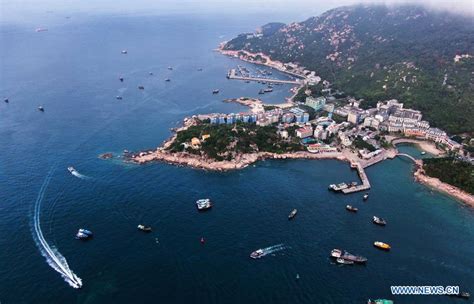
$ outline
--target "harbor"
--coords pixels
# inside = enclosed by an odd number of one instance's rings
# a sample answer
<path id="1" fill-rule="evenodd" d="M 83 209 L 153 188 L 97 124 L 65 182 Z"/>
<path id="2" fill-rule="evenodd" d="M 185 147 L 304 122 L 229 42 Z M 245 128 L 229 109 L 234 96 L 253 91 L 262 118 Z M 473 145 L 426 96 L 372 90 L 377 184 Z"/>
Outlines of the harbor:
<path id="1" fill-rule="evenodd" d="M 270 84 L 284 84 L 301 85 L 303 81 L 299 80 L 284 80 L 271 78 L 255 77 L 238 75 L 236 71 L 236 69 L 231 69 L 228 71 L 227 78 L 230 79 L 247 81 L 264 82 Z"/>

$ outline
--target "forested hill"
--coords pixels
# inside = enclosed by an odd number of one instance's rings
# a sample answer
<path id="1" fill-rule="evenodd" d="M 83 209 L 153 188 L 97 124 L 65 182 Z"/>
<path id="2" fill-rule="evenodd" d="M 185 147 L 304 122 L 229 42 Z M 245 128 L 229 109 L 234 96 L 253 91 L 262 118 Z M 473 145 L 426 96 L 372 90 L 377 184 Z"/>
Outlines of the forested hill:
<path id="1" fill-rule="evenodd" d="M 317 72 L 322 78 L 331 82 L 335 87 L 359 98 L 365 98 L 367 106 L 374 104 L 380 99 L 397 98 L 408 106 L 421 110 L 432 124 L 453 133 L 474 132 L 474 39 L 474 23 L 472 17 L 451 14 L 445 12 L 431 11 L 421 7 L 409 6 L 390 7 L 379 5 L 359 5 L 333 9 L 317 17 L 312 17 L 303 22 L 284 25 L 276 22 L 262 27 L 260 35 L 240 35 L 225 44 L 224 49 L 238 50 L 242 49 L 254 52 L 263 52 L 275 59 L 285 62 L 295 62 Z"/>

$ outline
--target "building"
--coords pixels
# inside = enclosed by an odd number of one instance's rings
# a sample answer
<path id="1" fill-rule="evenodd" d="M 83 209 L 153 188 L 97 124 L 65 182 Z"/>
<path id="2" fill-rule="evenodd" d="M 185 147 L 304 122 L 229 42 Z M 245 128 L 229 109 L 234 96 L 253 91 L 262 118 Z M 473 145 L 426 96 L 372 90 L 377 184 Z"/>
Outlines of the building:
<path id="1" fill-rule="evenodd" d="M 404 130 L 404 134 L 407 136 L 420 137 L 425 138 L 426 136 L 426 131 L 425 129 L 415 128 L 407 128 Z"/>
<path id="2" fill-rule="evenodd" d="M 210 123 L 213 124 L 218 124 L 218 116 L 211 116 L 210 119 Z"/>
<path id="3" fill-rule="evenodd" d="M 437 128 L 429 128 L 426 132 L 426 139 L 432 140 L 436 142 L 442 142 L 447 136 L 446 132 Z"/>
<path id="4" fill-rule="evenodd" d="M 371 127 L 377 129 L 379 128 L 380 122 L 379 120 L 374 117 L 369 117 L 371 116 L 364 118 L 364 124 L 363 122 L 364 127 Z"/>
<path id="5" fill-rule="evenodd" d="M 279 136 L 283 139 L 287 139 L 289 136 L 288 131 L 286 130 L 282 130 L 278 132 Z"/>
<path id="6" fill-rule="evenodd" d="M 347 147 L 352 145 L 352 142 L 348 136 L 341 131 L 339 131 L 338 136 L 341 141 L 341 144 Z"/>
<path id="7" fill-rule="evenodd" d="M 355 125 L 357 125 L 361 122 L 363 118 L 362 113 L 363 115 L 364 111 L 357 108 L 353 108 L 352 110 L 348 112 L 347 121 Z"/>
<path id="8" fill-rule="evenodd" d="M 191 144 L 192 148 L 196 149 L 197 147 L 198 149 L 201 143 L 199 139 L 195 137 L 194 136 L 191 140 Z"/>
<path id="9" fill-rule="evenodd" d="M 311 126 L 307 126 L 300 128 L 296 130 L 296 136 L 300 138 L 304 138 L 309 137 L 313 135 L 313 130 Z"/>
<path id="10" fill-rule="evenodd" d="M 316 110 L 317 111 L 322 110 L 326 103 L 326 98 L 321 96 L 316 98 L 310 96 L 305 98 L 305 105 L 306 105 Z"/>
<path id="11" fill-rule="evenodd" d="M 282 118 L 282 122 L 285 123 L 292 123 L 295 119 L 295 115 L 291 113 L 286 113 L 284 114 L 283 114 Z"/>
<path id="12" fill-rule="evenodd" d="M 331 112 L 329 113 L 333 112 L 335 107 L 334 104 L 330 103 L 332 104 L 325 104 L 323 108 L 324 111 L 329 112 Z"/>
<path id="13" fill-rule="evenodd" d="M 322 125 L 318 125 L 314 130 L 313 137 L 317 139 L 322 139 L 323 133 L 325 133 L 324 127 Z"/>

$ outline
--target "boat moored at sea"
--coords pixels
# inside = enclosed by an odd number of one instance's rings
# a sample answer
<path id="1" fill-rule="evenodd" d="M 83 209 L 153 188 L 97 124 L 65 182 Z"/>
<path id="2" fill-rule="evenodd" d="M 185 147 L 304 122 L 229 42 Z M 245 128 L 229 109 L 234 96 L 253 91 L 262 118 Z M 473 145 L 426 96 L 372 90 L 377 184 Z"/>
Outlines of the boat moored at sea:
<path id="1" fill-rule="evenodd" d="M 138 87 L 139 90 L 144 90 L 144 86 L 141 85 L 139 86 Z"/>
<path id="2" fill-rule="evenodd" d="M 121 52 L 122 54 L 126 54 L 129 52 L 126 50 L 122 50 Z"/>
<path id="3" fill-rule="evenodd" d="M 259 249 L 254 251 L 250 254 L 250 257 L 253 259 L 258 259 L 264 256 L 264 252 L 263 249 Z"/>
<path id="4" fill-rule="evenodd" d="M 380 299 L 372 300 L 370 298 L 367 302 L 367 304 L 392 304 L 395 303 L 391 300 L 384 299 Z"/>
<path id="5" fill-rule="evenodd" d="M 4 102 L 7 103 L 9 103 L 9 99 L 8 98 L 4 98 Z"/>
<path id="6" fill-rule="evenodd" d="M 86 229 L 81 229 L 83 228 L 79 229 L 77 233 L 76 234 L 75 238 L 77 239 L 84 240 L 91 238 L 92 238 L 93 234 L 92 232 Z"/>
<path id="7" fill-rule="evenodd" d="M 152 230 L 153 229 L 149 226 L 143 225 L 141 224 L 137 226 L 137 229 L 145 232 L 151 232 Z"/>
<path id="8" fill-rule="evenodd" d="M 297 212 L 297 209 L 293 209 L 288 216 L 289 221 L 290 220 L 292 219 L 296 216 Z"/>
<path id="9" fill-rule="evenodd" d="M 363 196 L 363 199 L 364 201 L 368 199 L 369 198 L 369 194 L 367 193 L 366 192 Z"/>
<path id="10" fill-rule="evenodd" d="M 377 248 L 388 251 L 392 248 L 391 247 L 389 244 L 383 242 L 377 241 L 375 243 L 374 241 L 374 246 Z"/>
<path id="11" fill-rule="evenodd" d="M 358 208 L 354 207 L 351 205 L 346 205 L 346 209 L 349 211 L 353 212 L 357 212 L 358 210 Z"/>
<path id="12" fill-rule="evenodd" d="M 170 82 L 172 80 L 170 78 L 166 78 L 165 81 L 166 82 Z"/>
<path id="13" fill-rule="evenodd" d="M 214 89 L 212 92 L 212 94 L 218 94 L 219 93 L 219 89 Z"/>
<path id="14" fill-rule="evenodd" d="M 336 261 L 338 264 L 349 265 L 353 265 L 354 263 L 355 262 L 344 258 L 337 258 Z"/>
<path id="15" fill-rule="evenodd" d="M 384 226 L 387 224 L 385 220 L 382 218 L 375 216 L 373 216 L 373 223 L 377 225 Z"/>
<path id="16" fill-rule="evenodd" d="M 118 100 L 122 100 L 123 99 L 122 96 L 116 96 L 117 101 Z"/>
<path id="17" fill-rule="evenodd" d="M 367 262 L 367 258 L 360 256 L 354 255 L 344 250 L 338 249 L 333 249 L 331 252 L 331 257 L 336 258 L 340 258 L 354 262 L 354 263 L 363 264 Z"/>
<path id="18" fill-rule="evenodd" d="M 207 210 L 211 208 L 212 208 L 212 203 L 210 199 L 208 198 L 204 199 L 200 199 L 196 201 L 196 205 L 198 210 L 201 211 Z"/>
<path id="19" fill-rule="evenodd" d="M 173 67 L 169 66 L 168 65 L 168 70 L 173 70 Z"/>
<path id="20" fill-rule="evenodd" d="M 40 112 L 44 112 L 44 107 L 43 106 L 39 106 L 38 109 Z"/>

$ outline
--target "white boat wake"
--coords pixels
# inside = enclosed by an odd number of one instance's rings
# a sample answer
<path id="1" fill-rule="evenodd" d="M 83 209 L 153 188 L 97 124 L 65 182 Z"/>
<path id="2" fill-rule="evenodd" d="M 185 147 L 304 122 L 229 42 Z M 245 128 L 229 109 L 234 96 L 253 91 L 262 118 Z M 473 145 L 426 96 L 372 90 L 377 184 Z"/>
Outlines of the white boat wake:
<path id="1" fill-rule="evenodd" d="M 81 179 L 89 179 L 89 177 L 79 173 L 78 171 L 75 171 L 71 172 L 71 174 Z"/>
<path id="2" fill-rule="evenodd" d="M 286 249 L 286 246 L 285 248 L 284 244 L 279 244 L 265 248 L 262 249 L 263 253 L 262 257 L 263 256 L 267 256 L 266 255 L 270 254 Z"/>
<path id="3" fill-rule="evenodd" d="M 35 203 L 33 218 L 33 229 L 32 234 L 35 242 L 42 255 L 46 258 L 47 263 L 60 274 L 69 285 L 74 288 L 82 288 L 82 281 L 70 268 L 64 256 L 55 248 L 50 246 L 45 239 L 42 232 L 40 224 L 40 211 L 41 203 L 44 197 L 44 193 L 48 186 L 52 176 L 52 170 L 46 178 L 41 188 Z"/>

